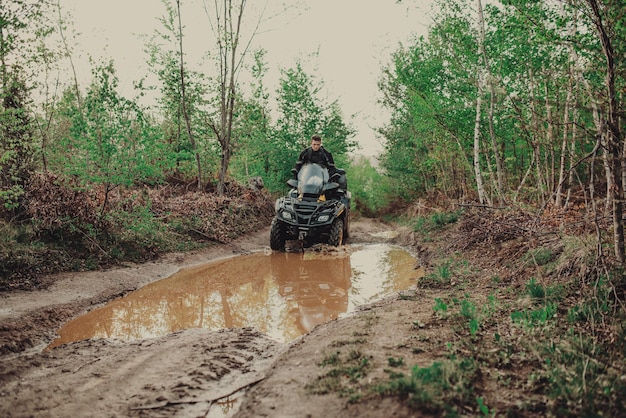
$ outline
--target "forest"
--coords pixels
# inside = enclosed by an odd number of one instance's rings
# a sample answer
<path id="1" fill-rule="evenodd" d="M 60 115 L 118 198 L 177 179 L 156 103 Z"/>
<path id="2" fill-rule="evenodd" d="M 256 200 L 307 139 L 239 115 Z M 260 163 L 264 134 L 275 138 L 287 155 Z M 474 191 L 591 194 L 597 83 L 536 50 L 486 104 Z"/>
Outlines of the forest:
<path id="1" fill-rule="evenodd" d="M 319 96 L 324 82 L 306 71 L 297 59 L 291 68 L 280 68 L 280 87 L 272 93 L 263 85 L 269 65 L 262 49 L 250 48 L 255 36 L 244 31 L 242 21 L 256 21 L 246 1 L 227 1 L 215 8 L 213 58 L 218 73 L 210 75 L 187 69 L 180 1 L 163 1 L 162 29 L 147 38 L 146 51 L 155 86 L 143 79 L 136 82 L 137 97 L 122 97 L 114 61 L 93 61 L 90 85 L 80 86 L 74 65 L 71 26 L 59 0 L 15 0 L 3 5 L 0 20 L 1 118 L 0 196 L 3 237 L 0 256 L 4 279 L 27 266 L 56 265 L 60 268 L 80 268 L 189 245 L 199 238 L 227 241 L 228 233 L 217 225 L 230 220 L 239 234 L 256 224 L 236 221 L 229 213 L 264 222 L 271 214 L 269 194 L 281 193 L 297 152 L 306 146 L 311 132 L 319 133 L 349 175 L 357 213 L 372 215 L 434 195 L 483 205 L 530 207 L 540 211 L 582 208 L 605 235 L 597 238 L 613 248 L 602 253 L 624 261 L 623 195 L 625 142 L 622 130 L 626 33 L 622 3 L 598 0 L 473 2 L 461 0 L 435 3 L 429 35 L 406 40 L 379 71 L 380 106 L 389 110 L 392 118 L 377 130 L 385 149 L 376 168 L 366 159 L 350 159 L 356 148 L 355 131 L 335 100 Z M 249 178 L 260 178 L 265 186 L 261 195 L 243 190 Z M 156 105 L 142 106 L 138 98 L 155 93 Z M 67 254 L 69 248 L 75 255 L 49 264 L 52 254 Z M 188 206 L 206 204 L 205 218 Z M 250 81 L 245 87 L 239 81 L 239 72 L 246 72 Z M 82 266 L 67 266 L 69 260 L 81 260 Z M 277 109 L 270 109 L 270 99 L 275 101 Z"/>
<path id="2" fill-rule="evenodd" d="M 469 413 L 495 416 L 477 393 L 479 387 L 515 416 L 621 416 L 626 410 L 626 308 L 624 221 L 626 73 L 626 8 L 622 0 L 434 0 L 428 34 L 403 40 L 378 70 L 379 106 L 391 115 L 377 130 L 383 149 L 376 161 L 356 156 L 358 132 L 336 98 L 327 96 L 323 80 L 298 59 L 280 70 L 280 84 L 272 91 L 265 79 L 273 64 L 254 41 L 263 12 L 245 0 L 209 0 L 213 42 L 206 45 L 212 71 L 200 71 L 189 64 L 184 16 L 185 0 L 161 0 L 160 29 L 144 37 L 149 74 L 134 82 L 134 96 L 122 95 L 115 60 L 92 60 L 89 83 L 78 82 L 74 25 L 60 0 L 0 0 L 0 292 L 44 288 L 42 278 L 50 273 L 95 270 L 130 261 L 144 262 L 172 252 L 183 252 L 233 240 L 271 224 L 275 198 L 283 193 L 296 158 L 314 132 L 321 135 L 339 167 L 346 168 L 355 217 L 375 218 L 411 229 L 413 249 L 419 254 L 428 244 L 445 242 L 448 253 L 432 255 L 432 271 L 420 282 L 421 290 L 440 292 L 428 320 L 451 331 L 444 360 L 415 368 L 410 376 L 393 372 L 403 359 L 389 358 L 390 382 L 376 388 L 381 396 L 395 396 L 441 415 Z M 468 260 L 456 259 L 469 253 L 483 270 L 470 271 Z M 395 2 L 413 8 L 419 1 L 399 0 Z M 497 398 L 504 387 L 512 399 Z M 444 228 L 456 223 L 455 235 Z"/>

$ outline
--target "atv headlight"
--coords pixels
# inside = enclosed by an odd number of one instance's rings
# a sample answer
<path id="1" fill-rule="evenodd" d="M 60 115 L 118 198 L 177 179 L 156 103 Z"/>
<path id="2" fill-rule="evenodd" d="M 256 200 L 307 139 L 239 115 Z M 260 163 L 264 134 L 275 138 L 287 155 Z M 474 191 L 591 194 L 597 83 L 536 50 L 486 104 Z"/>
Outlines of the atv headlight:
<path id="1" fill-rule="evenodd" d="M 329 220 L 330 216 L 329 214 L 323 214 L 318 217 L 318 222 L 327 222 Z"/>
<path id="2" fill-rule="evenodd" d="M 283 219 L 291 221 L 293 219 L 293 215 L 289 212 L 285 211 L 283 211 L 282 214 Z"/>

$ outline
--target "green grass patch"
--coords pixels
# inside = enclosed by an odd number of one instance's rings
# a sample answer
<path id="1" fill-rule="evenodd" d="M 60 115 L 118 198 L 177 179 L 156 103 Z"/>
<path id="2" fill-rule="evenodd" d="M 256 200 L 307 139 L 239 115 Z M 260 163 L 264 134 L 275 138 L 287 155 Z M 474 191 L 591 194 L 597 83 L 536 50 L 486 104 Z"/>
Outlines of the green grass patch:
<path id="1" fill-rule="evenodd" d="M 547 264 L 554 259 L 554 254 L 550 248 L 539 247 L 534 249 L 529 250 L 522 258 L 524 262 L 525 261 L 533 264 L 537 266 L 543 266 Z"/>
<path id="2" fill-rule="evenodd" d="M 410 225 L 415 232 L 431 232 L 440 230 L 448 224 L 456 223 L 459 219 L 463 211 L 459 210 L 452 212 L 435 212 L 428 216 L 418 216 L 420 217 L 405 220 L 404 222 Z"/>
<path id="3" fill-rule="evenodd" d="M 416 410 L 437 414 L 455 415 L 462 411 L 462 406 L 472 403 L 474 399 L 473 383 L 476 378 L 477 366 L 472 358 L 451 359 L 435 362 L 429 366 L 425 367 L 414 366 L 408 376 L 402 373 L 389 372 L 390 381 L 373 386 L 372 390 L 376 393 L 386 396 L 396 396 L 412 408 Z"/>
<path id="4" fill-rule="evenodd" d="M 351 401 L 355 401 L 360 397 L 358 384 L 362 378 L 366 377 L 371 367 L 369 358 L 365 356 L 359 350 L 351 350 L 345 353 L 338 351 L 329 354 L 317 365 L 327 371 L 313 382 L 305 386 L 306 391 L 311 394 L 321 394 L 336 393 L 342 396 L 346 396 L 350 397 Z"/>

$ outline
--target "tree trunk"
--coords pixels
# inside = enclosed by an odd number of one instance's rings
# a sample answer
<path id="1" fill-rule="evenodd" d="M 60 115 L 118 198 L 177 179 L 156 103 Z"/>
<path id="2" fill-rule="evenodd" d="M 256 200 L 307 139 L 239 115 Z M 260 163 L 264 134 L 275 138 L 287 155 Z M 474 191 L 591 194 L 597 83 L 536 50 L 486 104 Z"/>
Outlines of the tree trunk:
<path id="1" fill-rule="evenodd" d="M 485 71 L 481 68 L 481 64 L 478 62 L 477 71 L 477 87 L 476 110 L 474 132 L 474 145 L 473 149 L 474 163 L 474 171 L 476 179 L 477 190 L 480 204 L 485 204 L 488 199 L 485 191 L 482 173 L 480 166 L 480 133 L 483 89 L 485 78 Z M 478 50 L 478 55 L 483 57 L 486 62 L 486 55 L 484 52 L 484 17 L 483 17 L 481 0 L 477 0 L 478 24 L 479 29 Z"/>
<path id="2" fill-rule="evenodd" d="M 217 21 L 219 56 L 220 54 L 220 127 L 212 126 L 216 134 L 221 147 L 221 157 L 217 191 L 218 195 L 223 195 L 225 191 L 225 185 L 232 152 L 232 133 L 236 95 L 236 79 L 239 68 L 238 53 L 243 15 L 246 5 L 246 0 L 240 0 L 238 13 L 233 19 L 233 8 L 232 0 L 223 0 L 223 22 L 219 23 L 221 17 L 218 6 L 215 0 L 215 10 Z M 243 59 L 246 51 L 244 50 L 239 59 Z"/>
<path id="3" fill-rule="evenodd" d="M 540 123 L 537 111 L 537 103 L 536 88 L 534 78 L 532 71 L 529 77 L 531 109 L 531 121 L 531 137 L 530 142 L 533 153 L 533 160 L 535 164 L 536 181 L 536 185 L 542 207 L 545 205 L 545 184 L 543 180 L 541 151 L 541 132 Z"/>
<path id="4" fill-rule="evenodd" d="M 613 46 L 596 0 L 587 0 L 593 11 L 593 19 L 606 61 L 606 73 L 605 80 L 608 105 L 608 114 L 607 151 L 610 165 L 612 186 L 610 192 L 610 198 L 612 202 L 612 210 L 614 242 L 614 253 L 618 262 L 625 262 L 624 226 L 622 217 L 623 213 L 623 198 L 624 194 L 622 158 L 624 146 L 622 142 L 619 120 L 619 112 L 615 87 L 615 59 Z"/>
<path id="5" fill-rule="evenodd" d="M 545 157 L 545 171 L 546 185 L 548 193 L 553 193 L 556 181 L 555 168 L 555 161 L 554 146 L 555 142 L 554 135 L 553 109 L 549 99 L 550 95 L 549 86 L 550 77 L 546 77 L 544 84 L 544 90 L 546 114 L 546 127 L 545 142 L 547 151 Z"/>
<path id="6" fill-rule="evenodd" d="M 480 204 L 485 204 L 488 200 L 485 192 L 482 172 L 480 166 L 480 135 L 481 115 L 482 93 L 482 75 L 479 74 L 477 82 L 476 114 L 475 118 L 474 137 L 474 146 L 473 151 L 474 163 L 473 163 L 477 189 Z"/>
<path id="7" fill-rule="evenodd" d="M 197 188 L 200 192 L 203 188 L 203 182 L 201 165 L 201 161 L 192 129 L 187 107 L 185 83 L 184 57 L 183 50 L 183 43 L 182 22 L 180 4 L 180 0 L 176 0 L 178 17 L 179 41 L 180 67 L 181 93 L 181 98 L 183 114 L 185 121 L 187 132 L 195 157 L 197 169 Z"/>
<path id="8" fill-rule="evenodd" d="M 566 157 L 568 150 L 568 140 L 570 120 L 569 118 L 570 106 L 573 94 L 573 83 L 570 71 L 570 77 L 568 83 L 568 87 L 566 99 L 564 104 L 563 117 L 563 130 L 561 148 L 559 167 L 559 173 L 555 201 L 556 206 L 560 209 L 563 205 L 563 188 L 565 180 L 565 174 L 566 170 L 565 166 L 567 161 Z"/>
<path id="9" fill-rule="evenodd" d="M 496 190 L 501 205 L 503 203 L 504 189 L 504 169 L 502 160 L 502 156 L 499 149 L 495 132 L 494 119 L 494 115 L 496 98 L 494 80 L 485 47 L 485 34 L 483 9 L 481 0 L 477 0 L 477 7 L 479 31 L 479 55 L 482 57 L 487 79 L 487 84 L 489 88 L 490 100 L 488 118 L 490 141 L 496 164 L 496 177 L 497 181 Z"/>

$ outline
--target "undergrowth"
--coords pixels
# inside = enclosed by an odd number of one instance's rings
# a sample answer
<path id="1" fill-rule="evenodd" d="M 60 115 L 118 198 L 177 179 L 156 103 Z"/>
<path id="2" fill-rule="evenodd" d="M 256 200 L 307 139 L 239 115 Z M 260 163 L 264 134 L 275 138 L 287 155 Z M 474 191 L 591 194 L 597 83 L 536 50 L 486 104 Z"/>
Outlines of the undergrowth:
<path id="1" fill-rule="evenodd" d="M 373 386 L 372 390 L 383 396 L 396 396 L 406 402 L 410 407 L 420 411 L 435 414 L 457 415 L 461 413 L 464 405 L 471 403 L 474 398 L 473 382 L 476 378 L 477 367 L 475 361 L 470 358 L 458 359 L 454 357 L 435 362 L 428 366 L 421 367 L 417 365 L 413 366 L 409 375 L 392 370 L 388 370 L 389 378 L 388 382 Z"/>
<path id="2" fill-rule="evenodd" d="M 618 265 L 611 265 L 608 257 L 598 258 L 592 253 L 597 249 L 585 236 L 568 236 L 539 229 L 519 240 L 515 231 L 528 231 L 529 216 L 517 213 L 508 218 L 506 214 L 492 215 L 487 211 L 469 216 L 459 228 L 463 235 L 460 252 L 437 257 L 418 287 L 441 290 L 446 296 L 433 299 L 433 323 L 451 327 L 455 338 L 447 343 L 448 355 L 428 364 L 410 364 L 395 359 L 388 372 L 388 381 L 370 386 L 371 392 L 384 397 L 395 396 L 412 408 L 438 416 L 472 415 L 477 416 L 562 416 L 613 417 L 626 415 L 626 280 L 623 269 Z M 469 241 L 478 255 L 495 244 L 519 256 L 506 264 L 510 276 L 485 278 L 483 273 L 462 262 Z M 436 223 L 424 217 L 404 222 L 415 225 L 414 231 L 426 231 L 424 237 L 430 241 Z M 540 241 L 544 236 L 550 236 L 550 241 Z M 518 248 L 528 244 L 526 251 Z"/>
<path id="3" fill-rule="evenodd" d="M 187 250 L 200 247 L 213 242 L 228 242 L 241 235 L 268 224 L 273 214 L 272 200 L 264 191 L 256 191 L 230 184 L 224 196 L 202 191 L 189 192 L 184 186 L 140 186 L 108 193 L 106 197 L 101 187 L 86 188 L 50 175 L 39 175 L 33 177 L 26 191 L 25 202 L 27 213 L 20 222 L 0 222 L 0 291 L 15 289 L 29 289 L 39 287 L 41 275 L 64 271 L 80 271 L 96 269 L 126 261 L 146 261 L 166 252 Z"/>

